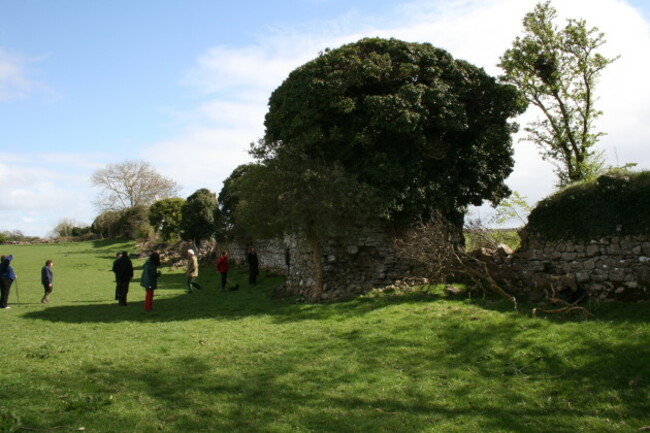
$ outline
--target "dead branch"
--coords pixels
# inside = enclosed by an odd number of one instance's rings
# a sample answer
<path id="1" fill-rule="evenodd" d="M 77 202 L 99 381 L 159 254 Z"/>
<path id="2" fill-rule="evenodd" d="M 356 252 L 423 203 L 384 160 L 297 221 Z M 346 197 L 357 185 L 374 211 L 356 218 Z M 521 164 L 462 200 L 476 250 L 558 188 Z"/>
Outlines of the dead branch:
<path id="1" fill-rule="evenodd" d="M 517 302 L 515 297 L 507 293 L 495 280 L 486 262 L 465 252 L 462 240 L 462 231 L 452 225 L 439 214 L 435 214 L 427 221 L 408 231 L 395 241 L 395 248 L 401 256 L 418 264 L 421 270 L 429 280 L 443 283 L 449 279 L 459 278 L 468 280 L 485 291 L 490 292 L 510 301 L 517 309 Z"/>
<path id="2" fill-rule="evenodd" d="M 556 296 L 556 288 L 553 282 L 560 282 L 560 277 L 552 277 L 551 281 L 548 283 L 551 290 L 551 295 L 547 292 L 547 300 L 554 305 L 559 304 L 563 306 L 555 309 L 550 309 L 532 308 L 532 317 L 536 317 L 537 312 L 548 314 L 564 313 L 566 315 L 570 314 L 573 311 L 581 311 L 590 317 L 592 315 L 586 308 L 578 305 L 586 296 L 586 294 L 584 294 L 576 300 L 572 302 L 569 302 Z"/>

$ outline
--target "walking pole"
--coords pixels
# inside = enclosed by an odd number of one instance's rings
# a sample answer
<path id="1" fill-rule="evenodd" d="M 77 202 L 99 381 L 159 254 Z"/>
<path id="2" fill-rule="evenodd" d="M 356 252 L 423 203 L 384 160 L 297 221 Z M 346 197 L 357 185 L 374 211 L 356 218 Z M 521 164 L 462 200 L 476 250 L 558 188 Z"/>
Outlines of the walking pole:
<path id="1" fill-rule="evenodd" d="M 18 282 L 17 279 L 15 279 L 16 289 L 17 303 L 20 303 L 19 298 Z"/>

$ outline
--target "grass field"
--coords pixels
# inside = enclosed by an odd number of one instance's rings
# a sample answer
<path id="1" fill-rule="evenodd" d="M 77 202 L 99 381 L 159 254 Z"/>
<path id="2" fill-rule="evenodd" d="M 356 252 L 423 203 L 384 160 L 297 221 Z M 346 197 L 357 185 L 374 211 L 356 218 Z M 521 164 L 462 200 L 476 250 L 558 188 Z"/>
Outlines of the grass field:
<path id="1" fill-rule="evenodd" d="M 115 253 L 132 245 L 107 241 L 56 245 L 0 246 L 0 254 L 15 254 L 14 268 L 19 277 L 19 303 L 14 288 L 10 297 L 11 310 L 0 310 L 0 432 L 138 432 L 537 432 L 560 433 L 591 432 L 636 432 L 650 424 L 650 304 L 593 304 L 594 318 L 530 318 L 530 305 L 522 305 L 520 314 L 502 301 L 446 298 L 440 289 L 421 289 L 406 293 L 381 293 L 339 303 L 311 305 L 270 298 L 269 294 L 282 278 L 263 275 L 259 287 L 231 292 L 216 291 L 218 278 L 212 269 L 203 269 L 199 279 L 206 289 L 186 295 L 182 271 L 163 270 L 152 313 L 143 311 L 144 292 L 134 280 L 127 307 L 115 306 L 113 277 L 110 270 Z M 55 289 L 48 306 L 40 304 L 39 270 L 47 258 L 54 259 Z M 138 279 L 143 260 L 134 260 Z M 233 279 L 243 284 L 246 275 L 238 273 Z"/>

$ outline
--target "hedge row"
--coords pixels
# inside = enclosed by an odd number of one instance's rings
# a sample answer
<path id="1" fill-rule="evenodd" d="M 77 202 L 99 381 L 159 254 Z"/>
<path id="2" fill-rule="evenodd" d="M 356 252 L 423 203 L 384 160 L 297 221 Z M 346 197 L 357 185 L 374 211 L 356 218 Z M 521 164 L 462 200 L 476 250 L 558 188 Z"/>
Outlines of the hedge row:
<path id="1" fill-rule="evenodd" d="M 526 230 L 526 235 L 535 235 L 548 239 L 578 239 L 587 240 L 609 235 L 626 235 L 650 232 L 650 170 L 636 173 L 612 173 L 598 177 L 596 180 L 572 185 L 541 201 L 531 213 Z"/>

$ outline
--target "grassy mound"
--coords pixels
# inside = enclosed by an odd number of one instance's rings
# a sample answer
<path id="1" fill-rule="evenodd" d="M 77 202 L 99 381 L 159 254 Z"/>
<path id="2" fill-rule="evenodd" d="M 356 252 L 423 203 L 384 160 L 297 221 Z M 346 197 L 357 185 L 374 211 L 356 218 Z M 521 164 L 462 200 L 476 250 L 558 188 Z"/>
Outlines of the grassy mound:
<path id="1" fill-rule="evenodd" d="M 527 235 L 533 235 L 548 239 L 576 239 L 587 240 L 609 235 L 630 235 L 650 232 L 650 171 L 635 173 L 613 173 L 601 176 L 595 180 L 572 185 L 541 201 L 531 213 L 525 231 Z"/>

